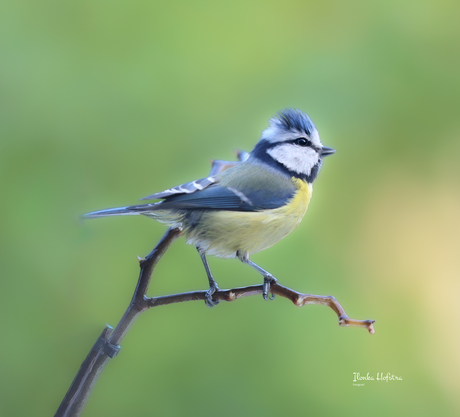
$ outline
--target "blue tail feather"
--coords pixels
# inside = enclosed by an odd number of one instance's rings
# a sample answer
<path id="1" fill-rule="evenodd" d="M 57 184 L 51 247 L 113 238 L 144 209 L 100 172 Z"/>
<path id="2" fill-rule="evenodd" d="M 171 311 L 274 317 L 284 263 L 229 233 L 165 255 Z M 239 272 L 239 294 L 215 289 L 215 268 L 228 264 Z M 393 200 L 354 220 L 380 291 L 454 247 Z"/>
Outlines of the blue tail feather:
<path id="1" fill-rule="evenodd" d="M 86 218 L 94 218 L 110 216 L 115 215 L 137 215 L 141 214 L 141 211 L 136 211 L 132 210 L 128 207 L 119 207 L 117 208 L 105 209 L 84 214 L 83 217 Z"/>

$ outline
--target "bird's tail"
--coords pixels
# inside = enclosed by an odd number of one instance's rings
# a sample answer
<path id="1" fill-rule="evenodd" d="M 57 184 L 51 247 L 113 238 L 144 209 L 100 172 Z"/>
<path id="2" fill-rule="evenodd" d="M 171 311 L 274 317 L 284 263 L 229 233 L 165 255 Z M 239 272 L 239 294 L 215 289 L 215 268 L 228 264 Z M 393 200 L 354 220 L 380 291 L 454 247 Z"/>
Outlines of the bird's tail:
<path id="1" fill-rule="evenodd" d="M 152 218 L 171 227 L 176 227 L 182 223 L 183 217 L 181 214 L 167 211 L 166 212 L 162 211 L 161 203 L 153 203 L 147 204 L 130 206 L 107 209 L 92 212 L 82 215 L 83 218 L 93 218 L 122 215 L 144 215 L 150 218 Z"/>
<path id="2" fill-rule="evenodd" d="M 138 208 L 137 209 L 137 210 L 132 207 L 126 206 L 128 207 L 121 207 L 101 210 L 88 213 L 84 214 L 82 218 L 94 218 L 110 216 L 117 215 L 137 215 L 142 214 L 143 211 Z"/>

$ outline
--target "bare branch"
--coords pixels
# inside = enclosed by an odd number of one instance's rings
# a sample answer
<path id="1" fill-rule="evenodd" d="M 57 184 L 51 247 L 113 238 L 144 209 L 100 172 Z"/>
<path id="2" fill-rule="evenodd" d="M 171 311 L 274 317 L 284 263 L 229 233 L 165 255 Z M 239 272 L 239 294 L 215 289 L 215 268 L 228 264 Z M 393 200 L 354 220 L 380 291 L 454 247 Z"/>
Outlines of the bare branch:
<path id="1" fill-rule="evenodd" d="M 153 307 L 182 302 L 200 300 L 205 300 L 207 291 L 196 291 L 149 298 L 146 295 L 153 271 L 157 263 L 172 243 L 181 234 L 181 228 L 170 228 L 152 251 L 145 259 L 139 259 L 141 269 L 138 282 L 131 301 L 121 320 L 113 331 L 110 326 L 106 327 L 94 345 L 81 367 L 54 417 L 75 417 L 79 416 L 98 377 L 109 360 L 117 354 L 120 348 L 119 344 L 136 318 L 140 313 Z M 272 293 L 288 299 L 298 306 L 303 306 L 309 304 L 319 304 L 328 306 L 337 314 L 340 326 L 366 327 L 370 334 L 374 334 L 373 320 L 358 320 L 349 318 L 342 307 L 334 297 L 303 294 L 274 282 L 269 288 Z M 263 293 L 263 285 L 257 285 L 218 291 L 212 297 L 224 301 L 233 301 L 239 298 Z"/>
<path id="2" fill-rule="evenodd" d="M 283 286 L 278 283 L 274 283 L 269 287 L 272 293 L 291 300 L 295 305 L 300 307 L 309 304 L 318 304 L 330 307 L 338 316 L 340 326 L 366 327 L 370 333 L 374 335 L 375 331 L 373 327 L 374 320 L 358 320 L 349 318 L 345 311 L 338 301 L 332 296 L 324 296 L 307 294 L 303 294 L 289 288 Z M 157 306 L 189 301 L 202 300 L 206 299 L 206 291 L 194 291 L 158 297 L 146 298 L 147 308 L 157 307 Z M 239 298 L 259 294 L 263 294 L 263 285 L 257 285 L 230 289 L 224 290 L 220 290 L 213 294 L 213 298 L 223 301 L 233 301 Z"/>
<path id="3" fill-rule="evenodd" d="M 146 258 L 140 260 L 140 264 L 141 270 L 137 285 L 130 304 L 120 321 L 114 330 L 109 326 L 106 327 L 92 348 L 79 370 L 57 411 L 54 417 L 76 417 L 80 415 L 98 377 L 109 360 L 117 354 L 120 348 L 119 344 L 134 321 L 138 314 L 145 310 L 147 306 L 145 294 L 147 292 L 153 270 L 159 260 L 174 240 L 182 233 L 180 228 L 167 229 L 168 230 L 160 241 Z"/>

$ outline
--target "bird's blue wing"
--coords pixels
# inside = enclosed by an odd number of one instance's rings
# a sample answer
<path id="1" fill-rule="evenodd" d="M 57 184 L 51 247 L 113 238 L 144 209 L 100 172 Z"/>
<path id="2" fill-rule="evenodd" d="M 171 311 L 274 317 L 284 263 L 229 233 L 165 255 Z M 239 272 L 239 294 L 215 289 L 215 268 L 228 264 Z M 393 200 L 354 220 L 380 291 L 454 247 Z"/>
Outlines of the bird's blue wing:
<path id="1" fill-rule="evenodd" d="M 269 168 L 257 165 L 251 165 L 243 162 L 215 176 L 195 181 L 146 197 L 150 199 L 165 199 L 158 203 L 128 207 L 129 210 L 138 211 L 172 210 L 209 209 L 237 211 L 257 211 L 277 208 L 286 204 L 288 200 L 292 198 L 297 190 L 289 177 L 281 176 Z"/>
<path id="2" fill-rule="evenodd" d="M 274 192 L 267 189 L 246 190 L 238 189 L 231 187 L 226 187 L 219 184 L 213 184 L 205 189 L 186 194 L 178 194 L 167 197 L 162 201 L 154 204 L 134 206 L 128 207 L 129 210 L 140 211 L 149 210 L 169 210 L 212 209 L 234 211 L 257 211 L 277 208 L 286 204 L 288 200 L 294 196 L 296 190 L 291 188 L 278 190 Z"/>

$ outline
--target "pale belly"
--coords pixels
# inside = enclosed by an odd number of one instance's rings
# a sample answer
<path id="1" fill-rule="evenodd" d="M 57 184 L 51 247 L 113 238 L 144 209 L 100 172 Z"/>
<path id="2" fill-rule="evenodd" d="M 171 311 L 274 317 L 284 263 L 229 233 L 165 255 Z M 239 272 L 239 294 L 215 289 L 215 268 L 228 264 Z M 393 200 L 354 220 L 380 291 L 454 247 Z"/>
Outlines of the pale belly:
<path id="1" fill-rule="evenodd" d="M 255 212 L 223 211 L 208 211 L 202 217 L 198 227 L 185 230 L 187 242 L 203 249 L 207 254 L 223 258 L 235 257 L 237 251 L 244 252 L 251 254 L 258 252 L 270 247 L 286 236 L 298 226 L 305 214 L 313 191 L 311 185 L 299 181 L 298 190 L 288 204 L 280 208 Z"/>

